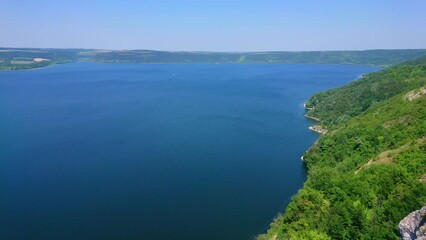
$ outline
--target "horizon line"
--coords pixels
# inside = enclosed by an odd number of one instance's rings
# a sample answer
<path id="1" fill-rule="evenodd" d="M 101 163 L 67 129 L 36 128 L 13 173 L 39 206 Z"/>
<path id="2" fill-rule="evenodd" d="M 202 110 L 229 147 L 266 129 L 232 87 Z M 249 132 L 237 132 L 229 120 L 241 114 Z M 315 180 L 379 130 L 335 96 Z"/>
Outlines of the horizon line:
<path id="1" fill-rule="evenodd" d="M 167 52 L 174 52 L 179 53 L 177 52 L 200 53 L 254 53 L 277 52 L 339 52 L 350 51 L 354 52 L 371 51 L 395 51 L 402 50 L 400 51 L 407 50 L 426 50 L 426 48 L 376 48 L 357 50 L 350 49 L 330 50 L 264 50 L 242 51 L 221 51 L 199 50 L 167 50 L 145 49 L 118 49 L 96 48 L 81 48 L 71 47 L 61 48 L 51 47 L 0 47 L 0 49 L 39 49 L 62 50 L 85 50 L 108 51 L 144 51 Z"/>

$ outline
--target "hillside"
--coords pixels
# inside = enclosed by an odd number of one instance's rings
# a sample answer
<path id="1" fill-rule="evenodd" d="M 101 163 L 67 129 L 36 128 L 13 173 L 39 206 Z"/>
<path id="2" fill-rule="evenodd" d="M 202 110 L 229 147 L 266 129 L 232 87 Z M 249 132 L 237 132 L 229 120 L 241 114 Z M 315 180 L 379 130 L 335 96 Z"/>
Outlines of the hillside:
<path id="1" fill-rule="evenodd" d="M 370 74 L 343 87 L 318 94 L 310 98 L 307 104 L 307 115 L 321 119 L 321 124 L 330 131 L 324 135 L 303 155 L 308 169 L 308 180 L 288 206 L 283 216 L 276 219 L 267 234 L 261 235 L 258 239 L 399 239 L 398 224 L 405 216 L 426 204 L 426 126 L 426 66 L 424 60 L 420 59 L 374 73 Z"/>
<path id="2" fill-rule="evenodd" d="M 368 74 L 357 81 L 352 82 L 338 89 L 334 89 L 320 93 L 312 97 L 307 101 L 306 106 L 310 110 L 306 116 L 321 119 L 322 124 L 328 127 L 332 127 L 338 124 L 343 123 L 365 111 L 373 105 L 390 98 L 400 93 L 423 86 L 425 82 L 425 77 L 426 65 L 404 65 L 397 66 L 378 72 Z"/>
<path id="3" fill-rule="evenodd" d="M 155 63 L 159 64 L 168 63 L 176 63 L 180 64 L 191 63 L 208 63 L 237 64 L 273 64 L 284 63 L 291 64 L 295 63 L 302 64 L 356 64 L 365 65 L 388 66 L 415 59 L 426 54 L 426 49 L 390 50 L 343 51 L 322 51 L 300 52 L 284 52 L 280 51 L 272 52 L 177 52 L 163 51 L 141 50 L 105 50 L 83 49 L 48 49 L 26 48 L 0 48 L 0 70 L 16 70 L 42 67 L 54 64 L 64 63 L 76 61 L 89 61 L 111 63 Z"/>

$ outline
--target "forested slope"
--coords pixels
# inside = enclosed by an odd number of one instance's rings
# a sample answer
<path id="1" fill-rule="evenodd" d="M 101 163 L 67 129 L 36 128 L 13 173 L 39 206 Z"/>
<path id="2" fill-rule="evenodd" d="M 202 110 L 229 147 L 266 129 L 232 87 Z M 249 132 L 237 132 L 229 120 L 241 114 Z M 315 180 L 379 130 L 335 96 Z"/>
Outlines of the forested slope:
<path id="1" fill-rule="evenodd" d="M 426 67 L 422 59 L 386 69 L 380 72 L 370 74 L 359 80 L 340 88 L 315 95 L 307 102 L 308 115 L 322 119 L 322 125 L 330 130 L 324 135 L 305 153 L 304 157 L 308 170 L 308 179 L 303 189 L 292 199 L 283 216 L 275 220 L 267 234 L 259 236 L 259 239 L 399 239 L 398 224 L 407 214 L 418 209 L 426 203 L 426 182 L 420 180 L 426 175 Z"/>

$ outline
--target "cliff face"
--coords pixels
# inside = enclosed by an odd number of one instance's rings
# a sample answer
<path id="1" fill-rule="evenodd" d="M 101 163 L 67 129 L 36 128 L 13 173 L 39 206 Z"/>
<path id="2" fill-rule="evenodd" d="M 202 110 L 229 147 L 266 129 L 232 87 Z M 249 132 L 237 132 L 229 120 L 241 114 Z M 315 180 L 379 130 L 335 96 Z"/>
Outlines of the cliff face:
<path id="1" fill-rule="evenodd" d="M 399 223 L 399 229 L 401 236 L 402 240 L 426 240 L 426 205 L 419 210 L 412 212 Z"/>

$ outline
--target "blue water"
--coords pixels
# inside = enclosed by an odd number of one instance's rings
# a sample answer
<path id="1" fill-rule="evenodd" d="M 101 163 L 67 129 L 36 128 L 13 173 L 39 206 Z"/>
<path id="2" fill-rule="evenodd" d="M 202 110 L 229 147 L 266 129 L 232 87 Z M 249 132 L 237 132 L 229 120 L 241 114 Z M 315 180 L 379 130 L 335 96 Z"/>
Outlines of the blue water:
<path id="1" fill-rule="evenodd" d="M 304 183 L 306 172 L 299 158 L 318 136 L 307 129 L 312 122 L 304 118 L 303 103 L 314 93 L 342 85 L 367 72 L 379 70 L 373 67 L 344 65 L 150 65 L 125 64 L 72 63 L 35 70 L 0 72 L 0 239 L 249 239 L 267 229 L 274 216 L 283 211 L 290 199 Z"/>

